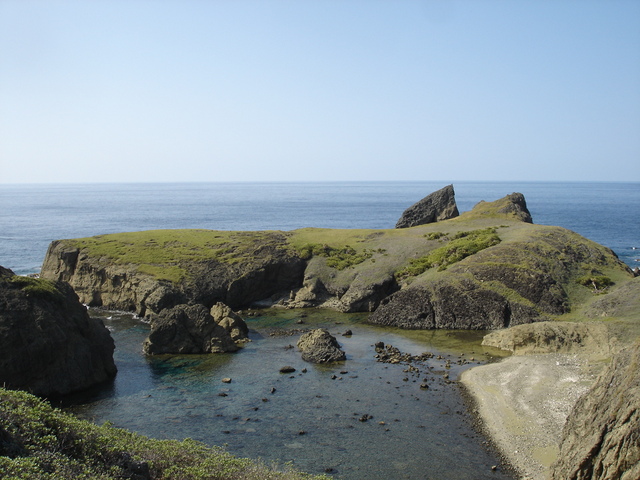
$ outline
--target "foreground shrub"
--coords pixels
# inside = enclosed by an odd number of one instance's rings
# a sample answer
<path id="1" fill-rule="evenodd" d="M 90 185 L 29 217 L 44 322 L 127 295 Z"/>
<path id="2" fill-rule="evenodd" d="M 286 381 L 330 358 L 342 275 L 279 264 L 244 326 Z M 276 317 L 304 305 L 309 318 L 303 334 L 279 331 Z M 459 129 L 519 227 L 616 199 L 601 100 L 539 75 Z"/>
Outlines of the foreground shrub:
<path id="1" fill-rule="evenodd" d="M 218 447 L 211 447 L 189 439 L 181 441 L 152 439 L 107 425 L 100 426 L 89 423 L 52 407 L 44 401 L 27 393 L 0 389 L 0 478 L 20 480 L 75 480 L 137 478 L 142 479 L 183 480 L 256 480 L 271 479 L 292 480 L 317 478 L 288 469 L 280 471 L 250 460 L 237 458 Z"/>

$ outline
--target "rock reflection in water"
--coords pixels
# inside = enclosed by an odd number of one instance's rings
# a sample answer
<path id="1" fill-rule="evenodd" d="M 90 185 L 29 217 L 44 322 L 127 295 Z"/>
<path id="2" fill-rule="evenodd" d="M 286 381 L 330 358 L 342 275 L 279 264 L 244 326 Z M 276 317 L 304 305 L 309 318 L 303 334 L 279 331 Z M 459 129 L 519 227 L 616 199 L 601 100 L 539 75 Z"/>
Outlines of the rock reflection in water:
<path id="1" fill-rule="evenodd" d="M 325 311 L 269 311 L 247 318 L 251 341 L 235 354 L 143 356 L 141 347 L 149 326 L 125 314 L 97 312 L 111 330 L 116 343 L 116 360 L 119 371 L 113 384 L 75 398 L 69 409 L 79 416 L 100 423 L 110 420 L 114 425 L 157 438 L 191 438 L 213 445 L 225 445 L 232 454 L 283 464 L 287 461 L 310 473 L 326 473 L 340 479 L 512 479 L 508 472 L 491 470 L 500 461 L 483 447 L 484 440 L 473 429 L 455 380 L 461 371 L 497 352 L 480 346 L 481 334 L 477 332 L 408 332 L 366 325 L 364 315 L 348 315 Z M 347 361 L 324 365 L 305 363 L 294 346 L 302 331 L 325 327 L 336 337 L 347 355 Z M 401 352 L 416 356 L 428 351 L 433 354 L 411 363 L 377 361 L 375 345 L 378 341 L 396 348 Z M 280 374 L 282 366 L 292 366 L 296 371 Z M 349 329 L 353 335 L 343 335 Z"/>

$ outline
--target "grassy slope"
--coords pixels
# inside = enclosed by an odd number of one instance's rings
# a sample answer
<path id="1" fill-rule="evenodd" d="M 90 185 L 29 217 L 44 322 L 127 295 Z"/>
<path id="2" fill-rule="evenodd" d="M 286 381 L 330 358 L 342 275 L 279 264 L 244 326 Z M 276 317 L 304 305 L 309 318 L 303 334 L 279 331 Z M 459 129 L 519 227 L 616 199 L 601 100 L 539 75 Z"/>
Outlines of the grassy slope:
<path id="1" fill-rule="evenodd" d="M 50 480 L 112 479 L 121 478 L 127 463 L 140 465 L 143 461 L 149 466 L 150 478 L 168 480 L 214 480 L 233 479 L 256 480 L 275 479 L 290 480 L 327 478 L 324 476 L 310 476 L 290 470 L 280 472 L 250 460 L 233 457 L 220 448 L 207 446 L 188 439 L 180 442 L 171 440 L 155 440 L 107 425 L 97 426 L 50 407 L 47 403 L 27 393 L 0 389 L 0 477 L 4 479 L 45 479 Z"/>

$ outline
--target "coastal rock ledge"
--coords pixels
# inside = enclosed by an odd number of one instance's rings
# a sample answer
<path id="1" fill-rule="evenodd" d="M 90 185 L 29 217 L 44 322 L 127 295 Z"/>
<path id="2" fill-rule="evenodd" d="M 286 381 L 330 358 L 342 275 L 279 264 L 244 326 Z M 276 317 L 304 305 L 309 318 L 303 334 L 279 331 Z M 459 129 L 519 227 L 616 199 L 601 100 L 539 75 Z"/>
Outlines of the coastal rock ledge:
<path id="1" fill-rule="evenodd" d="M 8 388 L 25 390 L 40 396 L 58 396 L 85 389 L 111 379 L 117 371 L 113 358 L 114 342 L 108 330 L 100 320 L 89 317 L 87 310 L 78 300 L 77 296 L 67 284 L 28 277 L 17 276 L 10 270 L 0 267 L 0 383 Z"/>

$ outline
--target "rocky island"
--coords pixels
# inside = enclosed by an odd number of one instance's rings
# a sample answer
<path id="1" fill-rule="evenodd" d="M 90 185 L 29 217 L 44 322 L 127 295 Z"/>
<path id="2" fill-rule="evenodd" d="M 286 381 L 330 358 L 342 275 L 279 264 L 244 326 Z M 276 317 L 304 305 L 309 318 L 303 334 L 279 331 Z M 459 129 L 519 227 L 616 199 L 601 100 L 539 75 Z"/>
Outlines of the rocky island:
<path id="1" fill-rule="evenodd" d="M 633 278 L 633 273 L 610 250 L 566 229 L 533 224 L 522 194 L 512 194 L 493 202 L 480 202 L 472 210 L 454 218 L 413 227 L 382 230 L 342 230 L 309 228 L 291 231 L 236 232 L 201 230 L 161 230 L 103 235 L 90 238 L 54 241 L 48 249 L 41 274 L 44 279 L 68 282 L 86 305 L 134 312 L 143 317 L 183 304 L 202 304 L 208 309 L 220 301 L 235 310 L 257 306 L 278 306 L 286 308 L 321 307 L 347 312 L 372 312 L 370 323 L 408 328 L 495 329 L 556 318 L 574 311 L 593 297 L 593 292 L 612 284 L 621 285 Z"/>

